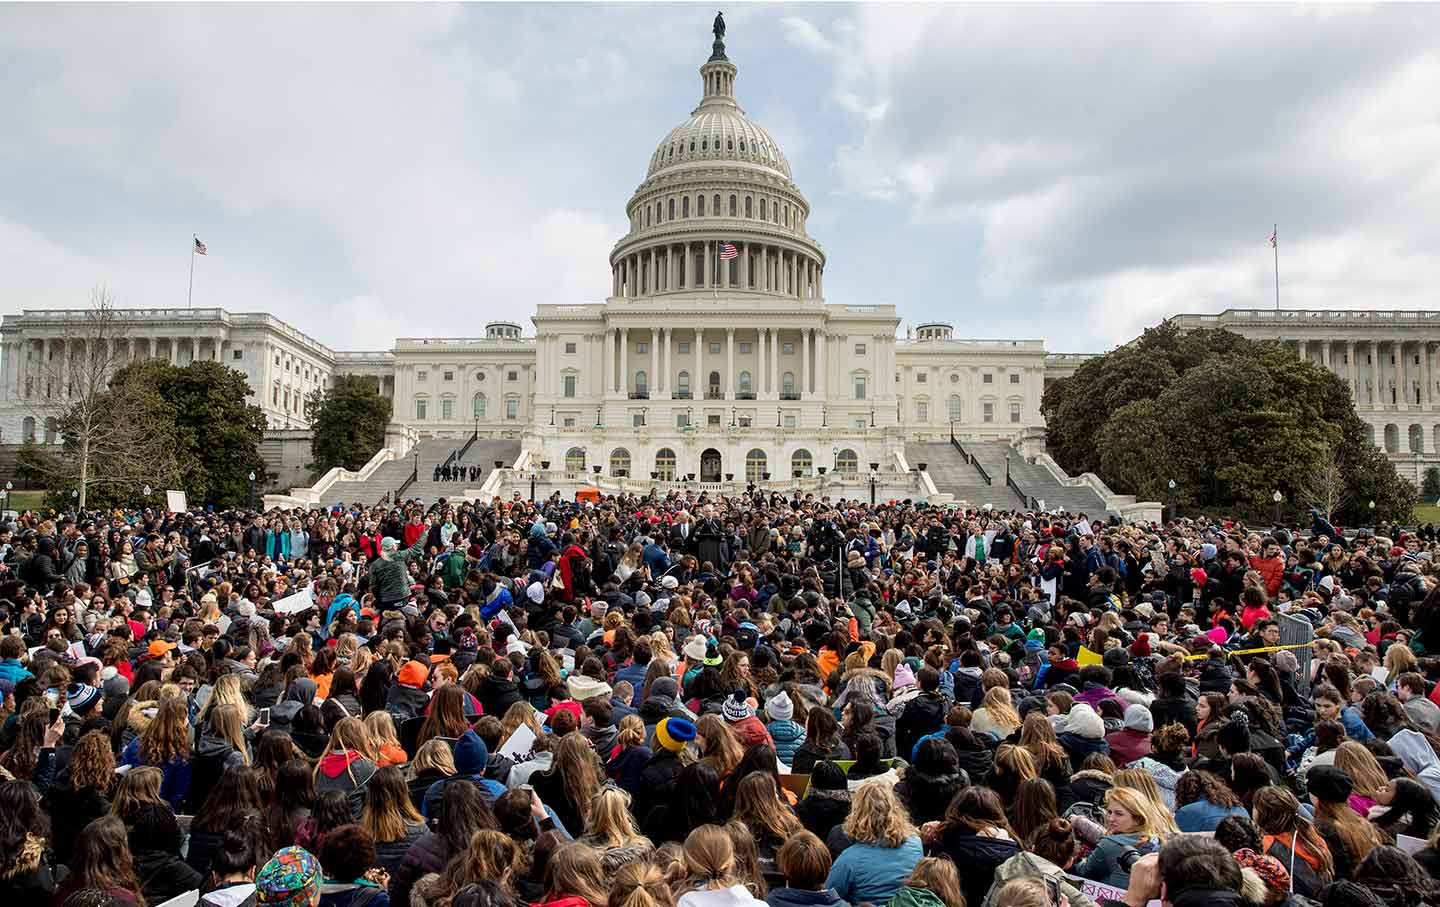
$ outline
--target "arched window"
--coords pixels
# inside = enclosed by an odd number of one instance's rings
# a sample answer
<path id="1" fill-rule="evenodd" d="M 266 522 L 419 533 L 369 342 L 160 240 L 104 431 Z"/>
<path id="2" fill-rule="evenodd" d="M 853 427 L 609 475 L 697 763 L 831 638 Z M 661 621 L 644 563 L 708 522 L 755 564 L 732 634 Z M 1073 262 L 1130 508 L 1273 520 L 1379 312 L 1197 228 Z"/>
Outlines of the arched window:
<path id="1" fill-rule="evenodd" d="M 647 205 L 644 210 L 645 212 L 645 226 L 647 227 L 651 226 L 651 208 Z"/>
<path id="2" fill-rule="evenodd" d="M 813 467 L 813 459 L 811 453 L 807 450 L 802 448 L 793 452 L 791 459 L 791 468 L 792 476 L 807 476 L 811 475 Z"/>
<path id="3" fill-rule="evenodd" d="M 734 218 L 737 214 L 737 196 L 733 194 L 729 198 L 729 215 Z"/>
<path id="4" fill-rule="evenodd" d="M 610 455 L 609 465 L 611 478 L 630 475 L 631 459 L 629 452 L 624 448 L 616 448 Z"/>
<path id="5" fill-rule="evenodd" d="M 708 137 L 704 137 L 706 138 L 702 138 L 701 147 L 701 151 L 707 151 L 709 146 Z"/>
<path id="6" fill-rule="evenodd" d="M 22 439 L 33 443 L 36 438 L 36 419 L 32 416 L 26 416 L 23 421 L 22 426 Z"/>
<path id="7" fill-rule="evenodd" d="M 712 398 L 718 398 L 721 390 L 721 386 L 720 375 L 718 371 L 713 371 L 709 374 L 708 391 Z"/>
<path id="8" fill-rule="evenodd" d="M 472 399 L 472 413 L 474 418 L 481 419 L 486 418 L 487 406 L 487 401 L 485 395 L 477 392 Z"/>
<path id="9" fill-rule="evenodd" d="M 745 142 L 743 138 L 739 141 L 739 150 L 744 153 L 745 149 Z"/>
<path id="10" fill-rule="evenodd" d="M 696 204 L 696 213 L 697 217 L 701 217 L 705 216 L 706 202 L 706 197 L 702 194 L 697 197 Z"/>
<path id="11" fill-rule="evenodd" d="M 1384 448 L 1387 453 L 1395 453 L 1399 452 L 1399 443 L 1398 426 L 1392 423 L 1384 426 Z M 47 439 L 49 434 L 47 427 Z"/>
<path id="12" fill-rule="evenodd" d="M 665 481 L 673 481 L 676 476 L 676 454 L 672 449 L 663 448 L 655 454 L 655 470 L 658 474 L 659 479 Z"/>
<path id="13" fill-rule="evenodd" d="M 951 395 L 948 400 L 948 420 L 956 422 L 963 421 L 963 401 L 959 395 Z"/>
<path id="14" fill-rule="evenodd" d="M 690 198 L 687 196 L 682 199 L 682 217 L 687 219 L 690 215 Z"/>
<path id="15" fill-rule="evenodd" d="M 788 204 L 783 207 L 783 224 L 788 227 L 789 224 L 790 207 Z"/>
<path id="16" fill-rule="evenodd" d="M 727 151 L 734 151 L 734 143 L 733 139 L 727 139 L 726 144 Z"/>
<path id="17" fill-rule="evenodd" d="M 644 394 L 648 392 L 648 384 L 646 372 L 643 370 L 638 370 L 635 375 L 635 390 L 637 394 Z"/>
<path id="18" fill-rule="evenodd" d="M 1424 430 L 1422 425 L 1418 424 L 1411 424 L 1409 427 L 1409 451 L 1413 453 L 1424 453 Z"/>
<path id="19" fill-rule="evenodd" d="M 722 211 L 721 202 L 721 197 L 718 193 L 713 196 L 713 205 L 712 210 L 715 216 L 720 216 Z"/>
<path id="20" fill-rule="evenodd" d="M 782 394 L 786 395 L 786 398 L 790 398 L 795 392 L 795 378 L 794 373 L 786 371 L 782 376 Z"/>
<path id="21" fill-rule="evenodd" d="M 675 218 L 675 199 L 672 198 L 668 200 L 668 219 L 673 221 Z"/>
<path id="22" fill-rule="evenodd" d="M 567 472 L 576 473 L 583 473 L 586 468 L 586 453 L 584 449 L 579 447 L 573 447 L 566 451 L 565 462 L 565 468 Z"/>
<path id="23" fill-rule="evenodd" d="M 744 202 L 744 216 L 748 219 L 753 217 L 752 208 L 752 196 L 746 196 Z"/>
<path id="24" fill-rule="evenodd" d="M 763 450 L 757 448 L 749 450 L 745 459 L 745 477 L 748 484 L 763 481 L 763 475 L 768 469 L 768 458 Z"/>
<path id="25" fill-rule="evenodd" d="M 858 457 L 855 451 L 847 448 L 840 451 L 836 458 L 835 467 L 835 471 L 841 474 L 852 475 L 858 471 Z"/>
<path id="26" fill-rule="evenodd" d="M 767 219 L 767 201 L 765 198 L 761 198 L 759 202 L 759 218 L 763 220 Z"/>
<path id="27" fill-rule="evenodd" d="M 751 373 L 746 370 L 742 370 L 739 374 L 739 390 L 742 392 L 749 392 L 752 390 L 751 385 Z"/>
<path id="28" fill-rule="evenodd" d="M 44 424 L 45 436 L 44 444 L 53 444 L 57 443 L 58 433 L 58 423 L 56 417 L 47 417 Z"/>
<path id="29" fill-rule="evenodd" d="M 682 370 L 677 377 L 677 390 L 685 397 L 690 396 L 690 377 L 688 371 Z"/>

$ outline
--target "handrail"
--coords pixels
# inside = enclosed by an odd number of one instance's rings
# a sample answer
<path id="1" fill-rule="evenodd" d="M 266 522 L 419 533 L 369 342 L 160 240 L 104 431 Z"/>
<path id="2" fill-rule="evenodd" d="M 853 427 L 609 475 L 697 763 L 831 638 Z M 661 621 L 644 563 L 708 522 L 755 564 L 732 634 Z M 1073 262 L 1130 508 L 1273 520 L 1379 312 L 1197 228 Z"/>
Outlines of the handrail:
<path id="1" fill-rule="evenodd" d="M 395 491 L 394 498 L 397 503 L 403 499 L 404 494 L 418 479 L 418 466 L 413 468 L 411 473 Z"/>
<path id="2" fill-rule="evenodd" d="M 953 437 L 950 440 L 951 445 L 966 459 L 967 463 L 974 466 L 986 483 L 988 485 L 993 485 L 993 480 L 989 474 L 976 458 L 965 450 L 958 440 Z"/>
<path id="3" fill-rule="evenodd" d="M 478 429 L 475 429 L 470 437 L 462 448 L 455 455 L 458 460 L 463 460 L 464 456 L 478 439 Z"/>

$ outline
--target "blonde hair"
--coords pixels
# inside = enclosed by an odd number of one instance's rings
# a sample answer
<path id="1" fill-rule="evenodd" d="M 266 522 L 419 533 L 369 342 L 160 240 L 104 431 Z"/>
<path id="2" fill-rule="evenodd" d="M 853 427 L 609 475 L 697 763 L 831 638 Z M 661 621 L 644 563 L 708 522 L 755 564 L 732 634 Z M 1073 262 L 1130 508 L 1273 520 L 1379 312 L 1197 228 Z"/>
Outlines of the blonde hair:
<path id="1" fill-rule="evenodd" d="M 205 706 L 197 716 L 196 724 L 203 726 L 211 710 L 221 705 L 228 704 L 239 707 L 244 718 L 248 720 L 250 713 L 249 704 L 244 696 L 240 674 L 228 674 L 218 678 L 215 682 L 210 696 Z"/>
<path id="2" fill-rule="evenodd" d="M 345 717 L 336 723 L 327 744 L 326 753 L 337 753 L 352 750 L 373 762 L 375 758 L 374 748 L 365 725 L 360 719 L 353 717 Z M 347 761 L 346 772 L 352 783 L 359 785 L 353 774 L 353 763 Z M 313 773 L 318 777 L 323 763 L 323 759 L 316 763 Z"/>
<path id="3" fill-rule="evenodd" d="M 595 851 L 584 844 L 571 843 L 563 846 L 551 856 L 544 873 L 546 900 L 557 900 L 564 896 L 578 896 L 595 907 L 606 903 L 608 889 L 601 864 Z"/>
<path id="4" fill-rule="evenodd" d="M 1149 804 L 1148 799 L 1140 792 L 1132 788 L 1122 787 L 1112 787 L 1106 794 L 1106 806 L 1117 804 L 1136 820 L 1136 826 L 1130 833 L 1136 834 L 1141 842 L 1149 840 L 1163 841 L 1164 836 L 1161 830 L 1156 826 L 1152 808 Z"/>
<path id="5" fill-rule="evenodd" d="M 248 766 L 252 763 L 249 746 L 244 736 L 244 720 L 246 716 L 241 706 L 230 704 L 222 704 L 212 709 L 209 720 L 209 726 L 214 734 L 230 743 L 240 756 L 243 763 Z"/>
<path id="6" fill-rule="evenodd" d="M 843 823 L 844 832 L 854 841 L 890 848 L 898 848 L 909 838 L 917 835 L 918 831 L 908 818 L 906 811 L 897 798 L 891 786 L 880 781 L 871 781 L 863 784 L 854 792 L 850 811 Z"/>
<path id="7" fill-rule="evenodd" d="M 427 770 L 437 770 L 447 777 L 456 774 L 457 770 L 453 758 L 453 750 L 442 738 L 433 738 L 420 745 L 410 765 L 412 779 Z"/>
<path id="8" fill-rule="evenodd" d="M 642 745 L 646 738 L 644 722 L 636 713 L 624 717 L 619 723 L 616 744 L 623 750 Z"/>
<path id="9" fill-rule="evenodd" d="M 720 778 L 725 778 L 743 758 L 743 751 L 730 728 L 720 716 L 712 714 L 701 716 L 696 724 L 697 741 L 702 742 L 704 755 L 702 760 L 712 767 Z"/>
<path id="10" fill-rule="evenodd" d="M 376 710 L 366 715 L 362 721 L 371 738 L 372 744 L 377 751 L 386 746 L 401 747 L 391 714 L 383 710 Z"/>
<path id="11" fill-rule="evenodd" d="M 1364 745 L 1350 739 L 1338 744 L 1334 763 L 1336 767 L 1346 772 L 1353 780 L 1353 792 L 1373 800 L 1377 793 L 1385 788 L 1388 782 L 1387 776 L 1375 757 Z"/>
<path id="12" fill-rule="evenodd" d="M 1165 804 L 1154 777 L 1143 769 L 1125 768 L 1116 770 L 1113 775 L 1113 786 L 1133 790 L 1142 795 L 1150 811 L 1150 821 L 1161 832 L 1168 835 L 1180 833 L 1169 808 Z"/>
<path id="13" fill-rule="evenodd" d="M 734 848 L 729 834 L 721 827 L 710 823 L 696 828 L 687 835 L 683 848 L 687 887 L 715 890 L 728 888 L 736 884 Z"/>
<path id="14" fill-rule="evenodd" d="M 619 847 L 638 841 L 646 840 L 637 828 L 630 810 L 631 797 L 626 791 L 615 787 L 603 787 L 591 799 L 586 830 L 587 837 L 594 840 L 596 845 L 604 848 Z"/>
<path id="15" fill-rule="evenodd" d="M 653 863 L 647 860 L 631 860 L 616 870 L 608 902 L 608 907 L 674 907 L 675 900 L 664 873 Z"/>
<path id="16" fill-rule="evenodd" d="M 1006 730 L 1006 737 L 1021 726 L 1021 720 L 1015 708 L 1008 688 L 992 687 L 984 696 L 981 707 L 986 711 L 987 716 L 991 722 L 1000 726 Z"/>

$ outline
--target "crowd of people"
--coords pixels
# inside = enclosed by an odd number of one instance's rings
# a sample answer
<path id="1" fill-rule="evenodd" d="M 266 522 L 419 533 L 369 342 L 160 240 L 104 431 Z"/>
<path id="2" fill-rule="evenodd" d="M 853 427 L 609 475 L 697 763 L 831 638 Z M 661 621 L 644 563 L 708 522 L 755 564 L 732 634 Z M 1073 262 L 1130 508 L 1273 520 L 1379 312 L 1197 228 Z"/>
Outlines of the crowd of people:
<path id="1" fill-rule="evenodd" d="M 0 903 L 144 907 L 196 892 L 203 907 L 748 907 L 1092 907 L 1099 900 L 1134 905 L 1418 905 L 1439 903 L 1440 754 L 1440 542 L 1431 528 L 1338 531 L 1317 514 L 1307 526 L 1256 528 L 1217 518 L 1134 524 L 1103 516 L 833 500 L 798 494 L 424 502 L 279 511 L 18 513 L 0 527 Z"/>

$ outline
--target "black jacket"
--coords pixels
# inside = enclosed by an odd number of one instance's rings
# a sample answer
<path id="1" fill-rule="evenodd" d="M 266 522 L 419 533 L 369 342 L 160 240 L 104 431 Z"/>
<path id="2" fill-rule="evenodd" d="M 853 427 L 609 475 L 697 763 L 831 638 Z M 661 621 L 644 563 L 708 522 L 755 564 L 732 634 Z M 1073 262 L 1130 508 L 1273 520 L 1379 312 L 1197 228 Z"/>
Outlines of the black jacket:
<path id="1" fill-rule="evenodd" d="M 795 812 L 804 827 L 822 840 L 826 840 L 832 830 L 843 823 L 851 807 L 851 794 L 848 789 L 836 790 L 826 790 L 811 788 L 795 807 Z"/>
<path id="2" fill-rule="evenodd" d="M 391 874 L 395 873 L 409 851 L 426 833 L 426 826 L 422 823 L 407 828 L 406 833 L 396 840 L 388 842 L 377 842 L 374 866 L 382 868 Z"/>
<path id="3" fill-rule="evenodd" d="M 913 749 L 919 739 L 940 729 L 944 723 L 946 708 L 945 700 L 939 694 L 931 695 L 922 694 L 906 703 L 896 721 L 896 753 L 907 762 L 913 761 Z"/>
<path id="4" fill-rule="evenodd" d="M 676 753 L 660 747 L 653 755 L 641 773 L 641 787 L 635 798 L 635 807 L 634 811 L 637 816 L 647 816 L 651 809 L 671 799 L 675 789 L 676 780 L 682 768 Z"/>
<path id="5" fill-rule="evenodd" d="M 183 812 L 190 815 L 196 815 L 213 789 L 227 770 L 243 768 L 245 758 L 227 740 L 203 734 L 196 745 L 191 768 L 191 782 L 182 805 Z"/>
<path id="6" fill-rule="evenodd" d="M 88 823 L 107 814 L 110 809 L 110 803 L 103 793 L 92 788 L 76 791 L 71 784 L 67 773 L 62 773 L 62 778 L 49 788 L 41 802 L 51 819 L 51 840 L 53 844 L 55 861 L 68 866 L 80 832 Z"/>
<path id="7" fill-rule="evenodd" d="M 949 857 L 959 871 L 962 891 L 967 904 L 981 904 L 993 883 L 996 869 L 1005 861 L 1021 851 L 1013 840 L 974 834 L 960 826 L 948 828 L 930 849 L 933 854 Z"/>
<path id="8" fill-rule="evenodd" d="M 147 902 L 151 904 L 159 904 L 180 894 L 199 888 L 203 880 L 202 875 L 182 860 L 178 855 L 164 851 L 148 850 L 133 854 L 134 868 L 142 883 L 142 891 Z"/>
<path id="9" fill-rule="evenodd" d="M 837 740 L 834 748 L 827 752 L 823 752 L 808 742 L 803 742 L 796 750 L 792 760 L 791 771 L 795 774 L 809 774 L 817 762 L 828 760 L 846 760 L 852 757 L 851 751 L 843 741 Z"/>
<path id="10" fill-rule="evenodd" d="M 1183 696 L 1176 698 L 1157 698 L 1149 705 L 1156 731 L 1171 723 L 1183 724 L 1192 737 L 1195 736 L 1197 719 L 1195 701 Z"/>
<path id="11" fill-rule="evenodd" d="M 0 895 L 6 905 L 49 904 L 58 882 L 64 876 L 64 868 L 58 865 L 53 852 L 46 848 L 44 840 L 33 834 L 28 834 L 18 853 L 0 854 Z"/>
<path id="12" fill-rule="evenodd" d="M 931 775 L 912 766 L 906 770 L 903 778 L 895 786 L 895 793 L 908 810 L 913 824 L 920 826 L 930 821 L 942 818 L 955 795 L 967 785 L 967 780 L 959 773 Z"/>
<path id="13" fill-rule="evenodd" d="M 501 680 L 487 674 L 481 681 L 478 699 L 485 715 L 501 718 L 511 705 L 523 699 L 516 684 L 513 679 Z"/>
<path id="14" fill-rule="evenodd" d="M 452 855 L 448 841 L 441 835 L 434 832 L 427 832 L 413 844 L 395 869 L 391 873 L 389 892 L 392 903 L 399 905 L 410 905 L 411 889 L 418 880 L 429 873 L 438 873 L 442 871 Z"/>

